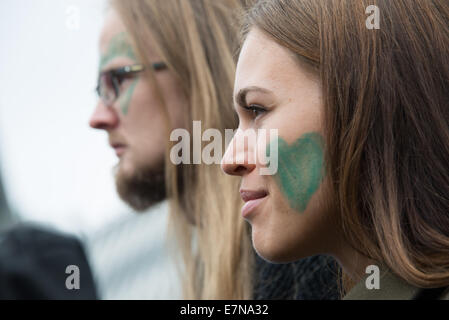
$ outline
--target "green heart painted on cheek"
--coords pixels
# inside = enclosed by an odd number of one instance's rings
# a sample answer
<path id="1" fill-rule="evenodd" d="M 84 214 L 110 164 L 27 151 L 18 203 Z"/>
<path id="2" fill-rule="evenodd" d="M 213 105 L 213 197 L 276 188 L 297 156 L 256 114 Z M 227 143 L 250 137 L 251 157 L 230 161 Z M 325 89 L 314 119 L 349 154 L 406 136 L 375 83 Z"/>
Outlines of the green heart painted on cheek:
<path id="1" fill-rule="evenodd" d="M 311 132 L 303 135 L 290 145 L 280 137 L 278 139 L 278 169 L 277 173 L 274 177 L 282 192 L 287 198 L 291 208 L 302 213 L 304 212 L 312 196 L 318 189 L 324 177 L 324 161 L 323 152 L 324 140 L 320 134 L 315 132 Z M 267 155 L 269 152 L 269 145 L 267 148 Z"/>

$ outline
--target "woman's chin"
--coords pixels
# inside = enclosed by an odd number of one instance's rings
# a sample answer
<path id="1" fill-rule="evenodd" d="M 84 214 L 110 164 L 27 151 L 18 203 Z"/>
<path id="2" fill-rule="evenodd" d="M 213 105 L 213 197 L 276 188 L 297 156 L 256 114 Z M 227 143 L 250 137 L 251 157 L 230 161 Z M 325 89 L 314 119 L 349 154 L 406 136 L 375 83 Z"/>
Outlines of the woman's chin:
<path id="1" fill-rule="evenodd" d="M 295 261 L 305 257 L 304 256 L 296 253 L 293 254 L 292 250 L 285 246 L 281 244 L 277 244 L 270 240 L 260 237 L 253 233 L 253 246 L 260 257 L 269 262 L 274 263 L 287 263 Z"/>

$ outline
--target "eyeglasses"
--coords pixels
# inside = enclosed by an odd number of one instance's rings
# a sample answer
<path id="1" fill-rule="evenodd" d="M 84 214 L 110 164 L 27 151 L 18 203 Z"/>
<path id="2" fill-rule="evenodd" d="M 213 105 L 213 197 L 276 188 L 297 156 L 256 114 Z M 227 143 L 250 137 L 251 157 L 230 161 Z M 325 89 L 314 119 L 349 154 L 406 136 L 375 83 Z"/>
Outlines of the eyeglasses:
<path id="1" fill-rule="evenodd" d="M 116 100 L 120 94 L 120 86 L 123 82 L 126 79 L 134 77 L 138 74 L 145 70 L 145 66 L 140 64 L 135 65 L 127 66 L 102 72 L 99 74 L 97 86 L 96 91 L 99 97 L 106 106 L 111 106 Z M 166 64 L 162 62 L 154 63 L 151 66 L 154 71 L 158 71 L 163 70 L 167 68 Z"/>

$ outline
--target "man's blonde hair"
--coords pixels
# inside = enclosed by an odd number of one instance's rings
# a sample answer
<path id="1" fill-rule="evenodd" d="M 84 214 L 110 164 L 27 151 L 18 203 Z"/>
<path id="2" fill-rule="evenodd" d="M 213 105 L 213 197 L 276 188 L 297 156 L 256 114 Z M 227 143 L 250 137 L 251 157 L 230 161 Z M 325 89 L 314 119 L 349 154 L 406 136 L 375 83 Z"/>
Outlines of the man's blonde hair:
<path id="1" fill-rule="evenodd" d="M 224 129 L 237 127 L 238 121 L 232 109 L 232 98 L 235 69 L 235 53 L 238 45 L 239 17 L 242 9 L 241 0 L 155 0 L 131 1 L 111 0 L 112 6 L 123 20 L 140 56 L 145 64 L 151 63 L 145 54 L 149 47 L 156 51 L 167 65 L 170 72 L 178 78 L 189 102 L 189 108 L 185 110 L 185 127 L 192 132 L 192 121 L 201 119 L 202 129 L 215 128 L 224 133 Z M 170 203 L 170 216 L 171 230 L 175 237 L 183 258 L 182 271 L 184 298 L 191 299 L 247 299 L 252 297 L 252 279 L 253 257 L 248 226 L 240 216 L 241 199 L 238 192 L 239 186 L 239 178 L 225 176 L 218 165 L 192 165 L 176 166 L 170 162 L 169 151 L 173 144 L 169 142 L 169 132 L 167 132 L 166 167 L 167 192 Z M 167 130 L 171 128 L 166 107 Z M 147 75 L 154 80 L 154 75 L 150 71 Z"/>

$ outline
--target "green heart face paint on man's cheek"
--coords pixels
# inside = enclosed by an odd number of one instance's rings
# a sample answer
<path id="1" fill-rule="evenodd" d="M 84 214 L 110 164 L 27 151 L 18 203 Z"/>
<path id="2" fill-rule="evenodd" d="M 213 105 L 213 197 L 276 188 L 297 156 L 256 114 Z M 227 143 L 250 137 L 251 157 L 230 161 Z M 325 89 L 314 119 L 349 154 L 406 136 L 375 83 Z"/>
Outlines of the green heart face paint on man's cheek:
<path id="1" fill-rule="evenodd" d="M 304 212 L 312 196 L 318 189 L 324 177 L 324 158 L 323 154 L 324 140 L 320 134 L 315 132 L 304 134 L 298 139 L 290 145 L 280 137 L 278 139 L 278 169 L 277 173 L 274 177 L 282 192 L 286 197 L 291 208 L 302 213 Z"/>

